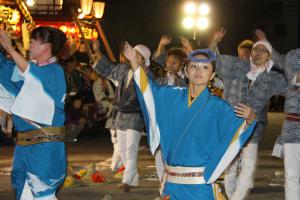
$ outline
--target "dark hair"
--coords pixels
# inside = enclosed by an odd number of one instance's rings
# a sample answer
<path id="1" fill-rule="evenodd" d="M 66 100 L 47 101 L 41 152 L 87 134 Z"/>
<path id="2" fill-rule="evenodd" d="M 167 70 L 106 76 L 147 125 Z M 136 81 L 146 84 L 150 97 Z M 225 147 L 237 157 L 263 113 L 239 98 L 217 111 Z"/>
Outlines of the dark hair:
<path id="1" fill-rule="evenodd" d="M 176 57 L 178 59 L 182 62 L 187 58 L 187 55 L 183 52 L 182 48 L 174 47 L 170 49 L 169 49 L 167 53 L 167 57 L 172 56 Z"/>
<path id="2" fill-rule="evenodd" d="M 70 56 L 63 61 L 66 63 L 77 63 L 77 61 L 76 57 L 72 55 L 73 56 Z"/>
<path id="3" fill-rule="evenodd" d="M 197 54 L 193 56 L 201 55 L 206 56 L 204 57 L 209 58 L 209 55 L 207 53 L 203 52 L 200 52 Z M 213 68 L 213 72 L 215 72 L 216 66 L 216 61 L 215 60 L 211 62 L 209 63 L 211 63 Z M 187 68 L 189 63 L 192 61 L 188 59 L 187 59 L 184 64 L 184 67 Z"/>
<path id="4" fill-rule="evenodd" d="M 64 46 L 67 40 L 66 35 L 59 29 L 51 27 L 45 27 L 41 26 L 39 27 L 34 29 L 31 34 L 31 38 L 37 40 L 39 40 L 44 43 L 48 43 L 51 44 L 51 52 L 52 56 L 56 56 Z"/>
<path id="5" fill-rule="evenodd" d="M 254 43 L 253 41 L 249 40 L 245 40 L 241 42 L 238 47 L 238 50 L 242 48 L 247 49 L 250 51 L 252 50 Z"/>

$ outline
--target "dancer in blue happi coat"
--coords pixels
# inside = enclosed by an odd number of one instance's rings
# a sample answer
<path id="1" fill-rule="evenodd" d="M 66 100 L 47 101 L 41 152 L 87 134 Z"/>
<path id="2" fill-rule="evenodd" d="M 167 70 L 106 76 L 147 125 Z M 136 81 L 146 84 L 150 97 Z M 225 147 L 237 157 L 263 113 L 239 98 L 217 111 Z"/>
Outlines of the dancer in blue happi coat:
<path id="1" fill-rule="evenodd" d="M 214 77 L 214 67 L 215 53 L 210 50 L 198 50 L 190 53 L 186 68 L 186 74 L 189 80 L 189 85 L 187 88 L 170 86 L 158 86 L 146 74 L 143 68 L 137 65 L 138 55 L 131 46 L 127 44 L 125 48 L 125 54 L 131 63 L 137 88 L 139 100 L 147 127 L 148 140 L 152 154 L 160 143 L 163 156 L 166 161 L 166 173 L 163 194 L 163 199 L 180 200 L 197 200 L 201 199 L 210 200 L 223 198 L 215 182 L 236 155 L 247 140 L 253 131 L 255 115 L 253 111 L 247 112 L 248 109 L 246 105 L 239 105 L 233 110 L 231 106 L 221 99 L 211 95 L 207 87 L 208 82 Z"/>
<path id="2" fill-rule="evenodd" d="M 16 199 L 27 200 L 56 200 L 55 194 L 59 186 L 63 183 L 66 172 L 66 165 L 65 146 L 63 141 L 64 133 L 63 127 L 65 118 L 64 109 L 64 99 L 66 87 L 63 69 L 57 64 L 55 55 L 61 50 L 66 41 L 66 37 L 64 33 L 57 29 L 49 27 L 39 27 L 34 29 L 31 35 L 31 41 L 29 50 L 30 54 L 30 60 L 35 62 L 28 61 L 14 49 L 6 33 L 2 29 L 0 32 L 0 42 L 3 47 L 11 57 L 13 61 L 7 59 L 4 55 L 0 54 L 0 109 L 12 114 L 14 126 L 17 133 L 17 143 L 15 148 L 12 175 L 12 180 L 13 186 L 16 191 Z"/>

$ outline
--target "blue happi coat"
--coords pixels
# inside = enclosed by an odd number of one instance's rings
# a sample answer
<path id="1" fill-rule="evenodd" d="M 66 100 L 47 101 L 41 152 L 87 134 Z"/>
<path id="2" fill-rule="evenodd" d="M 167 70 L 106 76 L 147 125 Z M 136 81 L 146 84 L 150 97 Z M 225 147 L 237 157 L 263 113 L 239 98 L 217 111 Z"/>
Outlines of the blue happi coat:
<path id="1" fill-rule="evenodd" d="M 22 73 L 12 61 L 8 60 L 0 53 L 0 109 L 8 113 L 12 114 L 14 127 L 17 132 L 22 132 L 37 129 L 41 127 L 52 126 L 63 126 L 65 118 L 64 109 L 64 99 L 66 87 L 63 69 L 57 63 L 50 63 L 42 66 L 38 66 L 34 63 L 30 62 L 26 71 Z M 12 179 L 13 185 L 16 190 L 17 199 L 25 198 L 25 196 L 33 198 L 49 197 L 50 198 L 54 196 L 57 189 L 63 182 L 66 171 L 66 164 L 65 147 L 63 142 L 48 142 L 39 144 L 24 146 L 16 145 L 13 164 Z"/>
<path id="2" fill-rule="evenodd" d="M 139 101 L 142 109 L 147 128 L 148 140 L 153 155 L 157 147 L 160 143 L 163 156 L 167 165 L 172 166 L 199 167 L 205 167 L 204 176 L 207 184 L 184 184 L 166 183 L 164 189 L 163 194 L 171 197 L 171 200 L 182 200 L 186 199 L 193 200 L 200 199 L 211 200 L 215 198 L 212 185 L 230 163 L 250 136 L 253 130 L 255 123 L 247 127 L 245 120 L 236 117 L 231 106 L 220 98 L 211 95 L 207 88 L 195 99 L 189 105 L 189 92 L 187 88 L 183 88 L 171 86 L 158 86 L 148 77 L 142 68 L 135 71 L 134 76 L 136 83 Z"/>

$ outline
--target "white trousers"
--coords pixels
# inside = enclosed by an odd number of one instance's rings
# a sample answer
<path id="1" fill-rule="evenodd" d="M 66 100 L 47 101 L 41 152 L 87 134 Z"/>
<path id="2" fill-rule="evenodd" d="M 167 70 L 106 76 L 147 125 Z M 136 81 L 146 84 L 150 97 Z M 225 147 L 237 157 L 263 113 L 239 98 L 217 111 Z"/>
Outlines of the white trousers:
<path id="1" fill-rule="evenodd" d="M 156 151 L 154 156 L 155 156 L 156 172 L 159 180 L 160 182 L 161 183 L 162 183 L 164 174 L 165 166 L 164 161 L 162 155 L 161 149 L 159 148 L 158 147 L 157 151 Z"/>
<path id="2" fill-rule="evenodd" d="M 227 195 L 230 200 L 241 200 L 245 199 L 251 188 L 253 188 L 254 184 L 254 174 L 256 166 L 258 148 L 258 144 L 256 143 L 248 143 L 243 149 L 239 156 L 235 159 L 227 169 L 225 173 L 224 182 L 225 190 Z"/>
<path id="3" fill-rule="evenodd" d="M 113 144 L 113 148 L 114 148 L 110 167 L 112 171 L 116 171 L 118 169 L 122 166 L 122 160 L 121 162 L 119 147 L 117 138 L 117 134 L 115 129 L 110 129 L 111 139 L 111 140 Z"/>
<path id="4" fill-rule="evenodd" d="M 300 200 L 300 143 L 287 143 L 285 144 L 284 145 L 284 161 L 285 181 L 285 200 Z"/>
<path id="5" fill-rule="evenodd" d="M 120 155 L 122 162 L 125 166 L 122 183 L 125 183 L 131 186 L 138 186 L 139 184 L 139 176 L 137 166 L 137 161 L 139 144 L 142 134 L 142 132 L 130 129 L 122 130 L 118 130 L 117 128 L 117 137 L 120 153 Z"/>

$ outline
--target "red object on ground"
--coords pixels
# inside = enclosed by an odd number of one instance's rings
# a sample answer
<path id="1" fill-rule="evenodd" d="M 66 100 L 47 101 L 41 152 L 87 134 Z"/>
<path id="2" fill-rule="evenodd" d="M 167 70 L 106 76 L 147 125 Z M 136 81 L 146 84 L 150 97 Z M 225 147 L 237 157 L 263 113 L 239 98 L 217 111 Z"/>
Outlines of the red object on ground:
<path id="1" fill-rule="evenodd" d="M 81 179 L 81 178 L 78 174 L 74 173 L 76 174 L 73 174 L 73 177 L 77 179 Z"/>
<path id="2" fill-rule="evenodd" d="M 118 169 L 117 173 L 121 172 L 125 170 L 125 166 L 123 165 Z"/>
<path id="3" fill-rule="evenodd" d="M 97 183 L 104 182 L 105 181 L 105 177 L 101 173 L 97 171 L 98 172 L 94 172 L 91 177 L 91 178 L 93 181 L 93 182 Z"/>

